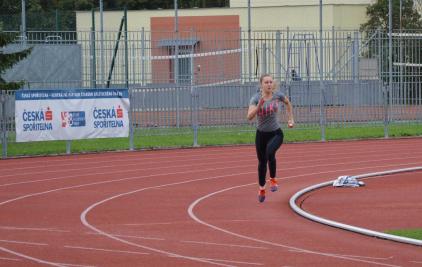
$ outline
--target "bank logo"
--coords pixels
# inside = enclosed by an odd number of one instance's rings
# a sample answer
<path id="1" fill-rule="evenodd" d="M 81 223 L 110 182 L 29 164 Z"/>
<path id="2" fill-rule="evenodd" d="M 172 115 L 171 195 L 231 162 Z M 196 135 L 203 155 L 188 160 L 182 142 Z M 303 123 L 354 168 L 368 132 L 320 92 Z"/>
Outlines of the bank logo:
<path id="1" fill-rule="evenodd" d="M 62 111 L 61 114 L 62 128 L 75 127 L 83 127 L 86 125 L 85 112 L 83 111 Z"/>

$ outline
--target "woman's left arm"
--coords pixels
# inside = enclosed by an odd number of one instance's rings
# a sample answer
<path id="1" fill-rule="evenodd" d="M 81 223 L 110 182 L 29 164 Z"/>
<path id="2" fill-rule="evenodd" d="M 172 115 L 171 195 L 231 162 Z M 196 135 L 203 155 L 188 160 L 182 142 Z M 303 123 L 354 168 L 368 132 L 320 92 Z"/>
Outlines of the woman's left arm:
<path id="1" fill-rule="evenodd" d="M 292 105 L 287 96 L 285 96 L 283 100 L 284 105 L 285 104 L 288 117 L 288 127 L 291 128 L 294 126 L 293 110 Z"/>

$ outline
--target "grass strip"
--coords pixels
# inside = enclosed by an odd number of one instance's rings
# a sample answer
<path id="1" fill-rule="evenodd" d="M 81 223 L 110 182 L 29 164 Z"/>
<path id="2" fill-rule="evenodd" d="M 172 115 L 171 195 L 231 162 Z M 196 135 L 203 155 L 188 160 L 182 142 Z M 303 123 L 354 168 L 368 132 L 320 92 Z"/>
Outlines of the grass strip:
<path id="1" fill-rule="evenodd" d="M 420 240 L 422 240 L 422 229 L 401 229 L 399 230 L 390 230 L 386 232 L 386 233 L 399 236 L 415 239 Z"/>
<path id="2" fill-rule="evenodd" d="M 135 149 L 147 149 L 187 147 L 192 147 L 194 140 L 194 131 L 190 128 L 150 128 L 146 129 L 136 129 L 133 141 Z M 202 127 L 198 128 L 197 144 L 201 146 L 227 145 L 246 144 L 253 144 L 255 136 L 255 128 L 252 126 L 239 126 L 237 127 Z M 7 157 L 66 154 L 66 141 L 46 141 L 18 143 L 14 142 L 14 137 L 11 132 L 9 135 L 9 142 L 7 148 Z M 384 129 L 383 125 L 354 125 L 351 127 L 340 127 L 333 125 L 326 128 L 326 140 L 340 140 L 361 139 L 384 138 Z M 100 138 L 98 139 L 91 139 L 75 140 L 71 142 L 71 153 L 77 153 L 126 150 L 129 150 L 129 138 Z M 285 134 L 284 143 L 314 141 L 321 141 L 321 130 L 313 125 L 308 128 L 304 125 L 300 125 L 296 128 L 290 129 L 283 129 Z M 390 137 L 399 137 L 422 136 L 422 124 L 398 124 L 390 125 L 388 131 Z"/>

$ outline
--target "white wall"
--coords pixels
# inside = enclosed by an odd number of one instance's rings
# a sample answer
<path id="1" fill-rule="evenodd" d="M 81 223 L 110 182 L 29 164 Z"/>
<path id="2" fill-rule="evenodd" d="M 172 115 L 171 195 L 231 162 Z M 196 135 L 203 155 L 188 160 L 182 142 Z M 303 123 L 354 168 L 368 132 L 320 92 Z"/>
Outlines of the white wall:
<path id="1" fill-rule="evenodd" d="M 253 30 L 266 30 L 285 29 L 288 27 L 292 29 L 307 29 L 311 30 L 318 29 L 319 25 L 319 5 L 317 0 L 304 0 L 298 5 L 299 0 L 255 0 L 263 5 L 278 2 L 294 2 L 296 4 L 273 7 L 268 6 L 251 8 L 251 14 L 252 20 L 251 25 Z M 358 29 L 360 25 L 366 21 L 366 9 L 370 0 L 362 0 L 344 1 L 341 2 L 353 2 L 353 4 L 325 4 L 323 8 L 323 27 L 330 30 L 332 26 L 345 30 Z M 248 7 L 231 7 L 233 8 L 178 9 L 178 16 L 188 16 L 239 15 L 241 28 L 246 30 L 248 26 Z M 174 10 L 143 10 L 133 11 L 128 11 L 128 29 L 131 31 L 140 31 L 143 26 L 146 31 L 150 31 L 150 17 L 159 17 L 174 16 Z M 104 13 L 104 30 L 117 31 L 124 11 L 108 11 Z M 91 12 L 83 11 L 77 13 L 77 31 L 90 30 L 91 24 Z M 99 12 L 96 12 L 96 28 L 99 29 Z M 340 2 L 340 0 L 323 0 L 326 2 Z M 241 3 L 248 2 L 245 0 L 231 0 Z M 306 5 L 304 4 L 312 1 L 313 4 Z"/>
<path id="2" fill-rule="evenodd" d="M 307 6 L 305 5 L 311 6 L 316 4 L 320 4 L 318 0 L 250 0 L 251 7 L 267 7 L 272 6 L 270 7 L 289 6 Z M 375 2 L 375 0 L 323 0 L 323 5 L 337 5 L 341 4 L 352 5 L 367 5 L 371 4 Z M 234 8 L 237 7 L 248 7 L 248 0 L 230 0 L 230 7 Z"/>

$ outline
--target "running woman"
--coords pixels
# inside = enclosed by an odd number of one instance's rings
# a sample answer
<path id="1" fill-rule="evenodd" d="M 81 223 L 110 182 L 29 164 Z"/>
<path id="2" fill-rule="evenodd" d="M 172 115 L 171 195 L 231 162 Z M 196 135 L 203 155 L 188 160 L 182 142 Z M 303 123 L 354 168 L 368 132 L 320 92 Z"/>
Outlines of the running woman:
<path id="1" fill-rule="evenodd" d="M 258 158 L 258 175 L 259 189 L 258 198 L 259 202 L 263 202 L 265 199 L 265 192 L 267 165 L 268 164 L 270 176 L 270 189 L 273 193 L 278 190 L 278 185 L 276 179 L 276 159 L 275 155 L 277 150 L 279 149 L 283 142 L 284 135 L 279 123 L 277 115 L 280 102 L 284 103 L 286 107 L 288 118 L 288 127 L 292 128 L 294 125 L 292 106 L 288 98 L 282 92 L 278 91 L 278 88 L 271 75 L 265 74 L 260 77 L 260 91 L 255 94 L 250 100 L 247 118 L 251 120 L 257 117 L 257 128 L 255 141 L 257 158 Z"/>

